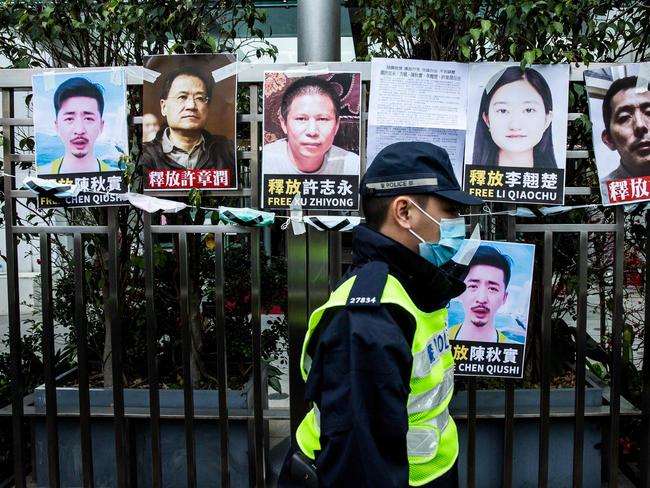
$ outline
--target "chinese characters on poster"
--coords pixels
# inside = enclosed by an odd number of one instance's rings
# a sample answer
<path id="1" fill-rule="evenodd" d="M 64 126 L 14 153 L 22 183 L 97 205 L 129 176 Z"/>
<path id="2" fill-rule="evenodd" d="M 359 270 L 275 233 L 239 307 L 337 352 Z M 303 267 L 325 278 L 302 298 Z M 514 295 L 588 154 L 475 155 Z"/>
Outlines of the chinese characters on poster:
<path id="1" fill-rule="evenodd" d="M 587 89 L 594 150 L 602 200 L 605 205 L 615 205 L 650 200 L 650 93 L 649 89 L 650 63 L 606 67 L 595 70 L 586 71 L 584 76 Z"/>
<path id="2" fill-rule="evenodd" d="M 163 55 L 144 57 L 144 70 L 143 148 L 140 163 L 144 169 L 144 190 L 182 191 L 186 192 L 194 188 L 205 190 L 236 189 L 238 184 L 236 153 L 236 112 L 237 60 L 234 54 L 195 54 L 191 55 Z"/>
<path id="3" fill-rule="evenodd" d="M 372 62 L 372 84 L 369 103 L 367 145 L 367 167 L 371 164 L 375 156 L 385 147 L 396 142 L 419 141 L 432 143 L 445 149 L 448 153 L 458 181 L 462 181 L 463 154 L 466 124 L 468 64 L 450 62 L 374 58 Z"/>
<path id="4" fill-rule="evenodd" d="M 39 207 L 51 207 L 68 206 L 73 207 L 119 205 L 124 203 L 123 193 L 128 190 L 122 180 L 123 164 L 122 158 L 128 156 L 128 142 L 126 112 L 126 85 L 124 69 L 118 68 L 104 70 L 64 72 L 48 72 L 33 76 L 34 126 L 37 176 L 44 179 L 53 179 L 60 183 L 76 186 L 82 190 L 79 195 L 58 199 L 39 194 L 38 203 Z"/>
<path id="5" fill-rule="evenodd" d="M 564 178 L 566 159 L 566 148 L 569 65 L 533 65 L 522 70 L 519 64 L 493 63 L 475 63 L 470 65 L 468 108 L 468 128 L 465 149 L 464 190 L 487 201 L 541 204 L 562 204 L 564 200 Z"/>
<path id="6" fill-rule="evenodd" d="M 469 270 L 465 280 L 466 292 L 450 302 L 448 317 L 449 336 L 456 366 L 456 375 L 508 377 L 523 378 L 523 367 L 533 275 L 534 245 L 517 243 L 482 241 L 469 263 Z"/>
<path id="7" fill-rule="evenodd" d="M 301 193 L 303 209 L 354 210 L 358 209 L 358 196 L 360 165 L 360 125 L 361 79 L 360 73 L 338 72 L 311 74 L 300 72 L 264 72 L 264 142 L 262 154 L 263 207 L 280 209 L 288 208 L 295 194 Z"/>

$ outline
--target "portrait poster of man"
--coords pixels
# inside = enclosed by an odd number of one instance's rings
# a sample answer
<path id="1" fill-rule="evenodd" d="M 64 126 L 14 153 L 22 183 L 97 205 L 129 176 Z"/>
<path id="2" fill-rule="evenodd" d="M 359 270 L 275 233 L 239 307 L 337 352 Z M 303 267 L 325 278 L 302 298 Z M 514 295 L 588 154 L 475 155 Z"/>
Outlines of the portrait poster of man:
<path id="1" fill-rule="evenodd" d="M 356 210 L 358 206 L 358 195 L 360 168 L 360 130 L 361 74 L 351 72 L 320 72 L 316 73 L 269 71 L 264 74 L 264 142 L 262 154 L 263 207 L 279 209 L 288 208 L 295 194 L 300 193 L 302 197 L 302 205 L 304 209 Z"/>
<path id="2" fill-rule="evenodd" d="M 466 291 L 450 303 L 448 317 L 449 335 L 456 364 L 456 374 L 470 376 L 485 376 L 522 378 L 532 286 L 535 245 L 505 242 L 482 241 L 471 260 L 465 281 Z"/>
<path id="3" fill-rule="evenodd" d="M 586 71 L 584 76 L 587 89 L 595 158 L 600 185 L 602 202 L 606 205 L 616 205 L 650 200 L 650 63 L 615 66 Z"/>
<path id="4" fill-rule="evenodd" d="M 35 75 L 32 79 L 34 116 L 35 162 L 37 176 L 44 179 L 52 179 L 64 184 L 75 185 L 82 190 L 77 196 L 58 199 L 43 195 L 38 196 L 38 204 L 42 207 L 73 207 L 117 205 L 124 204 L 123 193 L 128 190 L 122 180 L 123 165 L 120 159 L 128 155 L 128 144 L 125 71 L 119 67 L 108 70 L 97 70 L 53 71 Z"/>
<path id="5" fill-rule="evenodd" d="M 188 55 L 160 55 L 145 57 L 143 88 L 144 97 L 142 123 L 143 133 L 143 146 L 139 163 L 142 167 L 144 176 L 144 190 L 186 192 L 194 188 L 205 190 L 236 189 L 238 184 L 236 153 L 236 113 L 237 59 L 235 54 L 192 54 Z"/>
<path id="6" fill-rule="evenodd" d="M 465 63 L 408 59 L 384 58 L 373 58 L 371 65 L 371 84 L 368 111 L 367 150 L 366 168 L 370 166 L 376 155 L 385 147 L 393 143 L 414 141 L 429 142 L 445 149 L 449 156 L 457 181 L 462 182 L 465 133 L 467 126 L 467 101 L 469 65 Z"/>
<path id="7" fill-rule="evenodd" d="M 564 186 L 566 155 L 569 65 L 533 65 L 522 70 L 520 64 L 498 63 L 475 63 L 470 65 L 468 105 L 468 126 L 465 148 L 464 190 L 487 201 L 541 204 L 562 204 L 564 200 Z"/>

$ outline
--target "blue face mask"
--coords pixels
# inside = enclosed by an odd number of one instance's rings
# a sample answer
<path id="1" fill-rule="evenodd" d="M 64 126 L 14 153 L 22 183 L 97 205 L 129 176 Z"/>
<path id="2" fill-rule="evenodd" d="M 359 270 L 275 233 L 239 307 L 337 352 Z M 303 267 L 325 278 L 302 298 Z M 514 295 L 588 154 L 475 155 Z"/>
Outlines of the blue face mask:
<path id="1" fill-rule="evenodd" d="M 465 219 L 462 217 L 451 219 L 442 219 L 439 221 L 435 219 L 414 202 L 410 202 L 430 219 L 440 227 L 440 240 L 436 243 L 426 241 L 411 229 L 409 230 L 415 237 L 421 241 L 419 245 L 419 253 L 422 257 L 438 267 L 439 267 L 451 260 L 458 251 L 465 239 Z"/>

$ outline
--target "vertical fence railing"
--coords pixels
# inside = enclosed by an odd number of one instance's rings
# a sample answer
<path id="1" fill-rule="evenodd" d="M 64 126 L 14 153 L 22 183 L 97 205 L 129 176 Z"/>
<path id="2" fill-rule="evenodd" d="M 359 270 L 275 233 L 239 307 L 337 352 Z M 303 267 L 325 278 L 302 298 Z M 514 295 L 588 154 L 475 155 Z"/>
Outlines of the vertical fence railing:
<path id="1" fill-rule="evenodd" d="M 40 262 L 42 315 L 43 329 L 43 341 L 42 345 L 46 400 L 46 417 L 48 464 L 48 477 L 50 486 L 56 488 L 60 487 L 59 464 L 58 431 L 57 426 L 56 375 L 54 360 L 54 324 L 52 306 L 52 272 L 50 236 L 45 233 L 40 233 Z"/>
<path id="2" fill-rule="evenodd" d="M 45 413 L 48 450 L 47 474 L 50 486 L 58 486 L 61 473 L 57 419 L 63 413 L 57 410 L 54 368 L 54 322 L 52 316 L 52 236 L 65 234 L 72 237 L 76 294 L 72 305 L 78 357 L 79 409 L 65 414 L 79 419 L 83 487 L 95 486 L 91 423 L 95 416 L 113 417 L 116 485 L 122 487 L 136 485 L 136 447 L 132 430 L 134 413 L 125 406 L 121 311 L 120 240 L 117 208 L 105 209 L 105 221 L 94 226 L 63 226 L 43 228 L 16 225 L 16 200 L 31 196 L 28 192 L 16 189 L 15 178 L 4 177 L 9 329 L 12 392 L 11 410 L 15 487 L 26 487 L 28 433 L 23 398 L 25 394 L 21 366 L 21 340 L 17 242 L 22 235 L 38 236 L 41 259 L 41 303 L 44 329 L 43 350 L 46 406 Z M 161 411 L 158 363 L 154 263 L 154 247 L 159 234 L 175 235 L 179 244 L 179 275 L 184 391 L 183 416 L 186 448 L 187 486 L 197 486 L 194 390 L 191 379 L 190 300 L 188 294 L 195 276 L 191 276 L 188 255 L 191 239 L 200 234 L 215 233 L 215 324 L 217 365 L 216 372 L 219 387 L 218 404 L 210 415 L 219 426 L 220 487 L 231 486 L 229 419 L 246 419 L 251 429 L 251 486 L 268 486 L 265 420 L 274 416 L 263 403 L 265 389 L 261 345 L 261 263 L 259 230 L 209 225 L 154 225 L 151 215 L 145 213 L 143 243 L 149 407 L 151 487 L 163 487 L 161 420 L 179 415 Z M 543 244 L 538 250 L 544 263 L 541 332 L 542 346 L 538 485 L 549 486 L 549 443 L 550 421 L 553 416 L 550 406 L 550 365 L 553 262 L 553 242 L 557 233 L 573 232 L 579 238 L 577 307 L 576 312 L 576 377 L 573 468 L 573 487 L 583 487 L 584 457 L 588 267 L 589 237 L 602 232 L 614 234 L 614 308 L 612 332 L 610 403 L 604 447 L 608 485 L 613 488 L 618 482 L 618 439 L 620 429 L 623 313 L 624 229 L 625 212 L 620 206 L 614 210 L 615 223 L 574 225 L 569 228 L 560 224 L 528 224 L 507 216 L 507 239 L 512 241 L 528 233 L 544 235 Z M 300 352 L 309 312 L 324 302 L 331 287 L 338 281 L 342 258 L 340 236 L 310 231 L 306 236 L 287 235 L 290 415 L 291 432 L 295 431 L 306 410 L 299 368 Z M 253 406 L 243 411 L 229 409 L 225 393 L 228 381 L 224 280 L 225 233 L 247 234 L 251 251 L 251 278 Z M 111 327 L 113 408 L 108 414 L 90 407 L 89 355 L 85 289 L 85 239 L 94 234 L 103 236 L 108 258 L 108 294 L 105 305 L 106 322 Z M 251 187 L 222 193 L 259 208 L 261 115 L 257 101 L 264 70 L 300 67 L 304 65 L 243 66 L 239 82 L 249 85 L 250 113 L 238 115 L 238 123 L 250 125 L 251 147 L 239 155 L 249 161 Z M 29 86 L 32 70 L 13 70 L 1 80 L 4 142 L 3 155 L 5 174 L 15 175 L 16 161 L 33 161 L 33 156 L 17 155 L 15 126 L 32 124 L 31 120 L 15 118 L 14 104 L 15 90 Z M 515 411 L 515 380 L 505 381 L 502 487 L 517 486 L 513 479 L 514 434 L 517 418 Z M 468 379 L 468 418 L 467 473 L 461 473 L 470 488 L 481 484 L 477 477 L 477 417 L 476 380 Z M 643 433 L 642 456 L 648 457 L 650 432 L 650 379 L 644 375 Z M 366 95 L 370 71 L 368 63 L 339 63 L 340 70 L 361 70 Z M 649 487 L 648 463 L 640 463 L 642 486 Z M 568 197 L 588 195 L 591 189 L 567 188 Z M 368 121 L 364 95 L 362 121 Z M 130 73 L 129 85 L 141 83 Z M 577 71 L 571 76 L 574 82 L 580 77 Z M 644 358 L 644 373 L 650 364 Z"/>
<path id="3" fill-rule="evenodd" d="M 160 403 L 158 369 L 156 349 L 157 343 L 157 324 L 155 312 L 154 285 L 153 235 L 151 231 L 151 215 L 146 213 L 143 217 L 144 231 L 144 265 L 145 281 L 147 358 L 149 392 L 151 443 L 151 450 L 152 488 L 160 488 L 162 484 L 161 480 L 162 476 L 160 431 Z"/>
<path id="4" fill-rule="evenodd" d="M 578 279 L 578 295 L 576 325 L 576 353 L 575 370 L 576 378 L 575 401 L 575 417 L 573 463 L 573 488 L 581 488 L 583 479 L 582 468 L 583 464 L 585 399 L 585 358 L 587 327 L 588 265 L 587 255 L 588 251 L 588 233 L 582 230 L 579 234 Z"/>
<path id="5" fill-rule="evenodd" d="M 647 466 L 650 455 L 650 348 L 645 347 L 643 354 L 643 366 L 642 364 L 643 378 L 642 413 L 641 433 L 642 437 L 641 453 L 641 460 L 646 460 L 646 467 L 642 470 L 640 488 L 650 488 L 650 470 Z M 650 286 L 650 266 L 646 266 L 645 275 L 645 287 L 646 291 L 645 300 L 645 313 L 644 315 L 646 327 L 650 322 L 650 293 L 646 293 Z M 646 256 L 650 256 L 650 211 L 645 213 L 646 229 Z"/>
<path id="6" fill-rule="evenodd" d="M 78 373 L 79 387 L 79 415 L 83 481 L 84 488 L 91 488 L 94 484 L 93 478 L 92 447 L 90 417 L 88 340 L 86 309 L 84 292 L 85 288 L 85 278 L 83 240 L 82 233 L 74 233 L 73 255 L 75 266 L 74 272 L 75 294 L 75 325 L 77 340 Z"/>
<path id="7" fill-rule="evenodd" d="M 504 448 L 503 475 L 503 488 L 512 488 L 513 474 L 514 429 L 514 396 L 515 384 L 514 380 L 506 379 L 505 384 L 504 426 L 504 439 L 503 444 Z M 507 240 L 511 242 L 516 242 L 516 218 L 513 216 L 507 216 Z M 512 209 L 516 208 L 513 204 Z M 530 325 L 530 317 L 528 322 Z"/>
<path id="8" fill-rule="evenodd" d="M 616 226 L 614 251 L 615 255 L 614 264 L 614 305 L 611 336 L 612 344 L 611 351 L 612 361 L 610 373 L 611 380 L 610 387 L 610 417 L 608 447 L 607 453 L 609 473 L 608 487 L 618 487 L 618 464 L 620 418 L 620 405 L 622 361 L 622 341 L 624 314 L 623 292 L 624 288 L 624 246 L 625 234 L 624 223 L 625 215 L 623 207 L 618 205 L 615 212 Z"/>
<path id="9" fill-rule="evenodd" d="M 9 340 L 11 360 L 11 394 L 12 416 L 12 429 L 15 487 L 22 488 L 26 486 L 26 466 L 25 437 L 23 429 L 24 416 L 23 403 L 24 388 L 21 362 L 22 352 L 19 305 L 20 301 L 18 273 L 17 237 L 13 232 L 13 228 L 16 222 L 16 208 L 12 197 L 15 186 L 14 179 L 9 176 L 15 175 L 15 166 L 12 158 L 14 147 L 14 127 L 10 120 L 14 117 L 14 88 L 4 88 L 2 94 L 2 107 L 5 120 L 3 124 L 3 152 L 4 172 L 8 175 L 3 178 L 5 202 L 5 228 L 7 263 L 7 282 L 8 298 Z"/>
<path id="10" fill-rule="evenodd" d="M 221 477 L 221 487 L 230 487 L 229 466 L 229 454 L 228 409 L 226 392 L 227 386 L 227 361 L 225 360 L 227 348 L 225 326 L 225 311 L 224 278 L 223 237 L 219 234 L 219 238 L 215 239 L 215 288 L 216 340 L 217 361 L 217 377 L 219 389 L 219 397 L 218 395 L 219 409 L 220 445 Z"/>
<path id="11" fill-rule="evenodd" d="M 188 237 L 186 233 L 182 232 L 178 234 L 178 255 L 180 282 L 180 307 L 182 350 L 183 376 L 184 420 L 186 447 L 186 460 L 187 482 L 188 488 L 194 488 L 196 484 L 196 460 L 194 426 L 194 390 L 191 364 L 193 352 L 193 338 L 190 330 L 189 279 L 189 262 Z"/>

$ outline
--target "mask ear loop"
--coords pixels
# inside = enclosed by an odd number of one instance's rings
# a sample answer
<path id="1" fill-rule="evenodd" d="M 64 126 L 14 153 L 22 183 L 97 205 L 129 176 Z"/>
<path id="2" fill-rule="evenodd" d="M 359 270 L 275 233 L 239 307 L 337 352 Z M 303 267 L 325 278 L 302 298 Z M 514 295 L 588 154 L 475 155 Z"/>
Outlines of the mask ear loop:
<path id="1" fill-rule="evenodd" d="M 415 202 L 412 199 L 408 198 L 409 202 L 411 203 L 425 215 L 439 226 L 440 226 L 440 222 L 423 209 Z M 422 242 L 426 242 L 423 239 Z"/>
<path id="2" fill-rule="evenodd" d="M 417 234 L 411 229 L 409 227 L 408 231 L 415 237 L 420 241 L 423 243 L 427 243 L 426 242 L 422 237 Z"/>
<path id="3" fill-rule="evenodd" d="M 484 216 L 501 215 L 505 214 L 506 215 L 514 215 L 513 210 L 508 210 L 493 212 L 490 207 L 486 204 L 482 209 L 482 213 L 475 213 L 461 214 L 460 217 Z"/>

